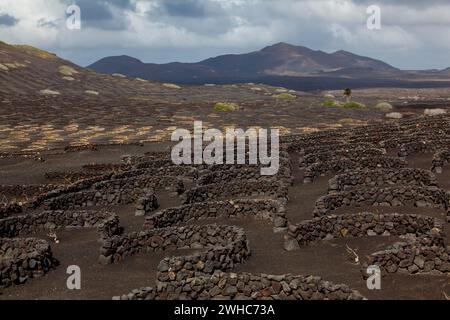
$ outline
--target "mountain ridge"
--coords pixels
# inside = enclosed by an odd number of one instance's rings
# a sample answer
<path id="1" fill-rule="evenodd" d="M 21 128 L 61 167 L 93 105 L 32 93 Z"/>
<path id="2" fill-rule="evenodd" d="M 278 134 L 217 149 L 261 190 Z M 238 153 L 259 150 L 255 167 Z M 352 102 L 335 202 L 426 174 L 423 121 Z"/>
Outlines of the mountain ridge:
<path id="1" fill-rule="evenodd" d="M 172 81 L 202 78 L 208 79 L 221 78 L 257 78 L 263 76 L 322 76 L 326 75 L 354 77 L 356 75 L 360 76 L 361 71 L 366 71 L 368 78 L 373 74 L 395 77 L 402 71 L 382 61 L 341 50 L 330 53 L 319 50 L 315 50 L 302 46 L 298 46 L 282 42 L 267 46 L 260 50 L 241 54 L 225 54 L 192 63 L 175 62 L 159 64 L 153 63 L 145 63 L 135 58 L 127 56 L 113 56 L 103 58 L 86 67 L 99 72 L 108 73 L 123 73 L 129 76 L 141 77 L 146 79 L 160 81 Z"/>

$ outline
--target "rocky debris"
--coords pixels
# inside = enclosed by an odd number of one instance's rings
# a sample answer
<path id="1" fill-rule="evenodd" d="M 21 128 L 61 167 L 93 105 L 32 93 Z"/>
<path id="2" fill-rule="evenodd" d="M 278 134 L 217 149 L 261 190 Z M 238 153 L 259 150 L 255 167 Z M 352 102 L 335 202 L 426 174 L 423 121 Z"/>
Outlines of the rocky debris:
<path id="1" fill-rule="evenodd" d="M 149 214 L 151 212 L 155 211 L 159 206 L 157 199 L 154 193 L 152 192 L 151 192 L 142 197 L 138 198 L 138 199 L 135 204 L 136 209 L 135 214 L 137 216 L 145 216 Z"/>

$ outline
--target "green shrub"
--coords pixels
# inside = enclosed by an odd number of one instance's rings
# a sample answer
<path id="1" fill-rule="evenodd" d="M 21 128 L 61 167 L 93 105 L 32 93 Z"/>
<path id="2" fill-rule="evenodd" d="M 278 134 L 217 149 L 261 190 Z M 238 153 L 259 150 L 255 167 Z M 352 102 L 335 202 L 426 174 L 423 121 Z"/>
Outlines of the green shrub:
<path id="1" fill-rule="evenodd" d="M 349 109 L 355 109 L 364 108 L 365 106 L 364 104 L 352 101 L 351 101 L 344 103 L 342 106 L 342 108 Z"/>
<path id="2" fill-rule="evenodd" d="M 324 106 L 330 107 L 334 106 L 338 106 L 338 102 L 334 100 L 329 99 L 325 100 L 322 104 Z"/>
<path id="3" fill-rule="evenodd" d="M 297 98 L 295 95 L 288 93 L 281 93 L 277 94 L 273 94 L 272 97 L 279 99 L 294 100 Z"/>
<path id="4" fill-rule="evenodd" d="M 226 103 L 222 102 L 220 103 L 216 103 L 214 107 L 215 112 L 216 111 L 219 111 L 230 112 L 239 110 L 239 105 L 235 103 Z"/>

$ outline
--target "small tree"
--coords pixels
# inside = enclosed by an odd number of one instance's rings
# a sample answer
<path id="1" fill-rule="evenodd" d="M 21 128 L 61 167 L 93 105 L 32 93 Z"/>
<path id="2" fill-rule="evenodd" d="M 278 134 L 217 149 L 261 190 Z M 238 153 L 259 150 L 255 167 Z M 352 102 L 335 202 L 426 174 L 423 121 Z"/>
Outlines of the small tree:
<path id="1" fill-rule="evenodd" d="M 348 102 L 351 100 L 352 90 L 350 88 L 346 88 L 344 91 L 344 94 L 343 94 L 346 99 L 347 103 Z"/>

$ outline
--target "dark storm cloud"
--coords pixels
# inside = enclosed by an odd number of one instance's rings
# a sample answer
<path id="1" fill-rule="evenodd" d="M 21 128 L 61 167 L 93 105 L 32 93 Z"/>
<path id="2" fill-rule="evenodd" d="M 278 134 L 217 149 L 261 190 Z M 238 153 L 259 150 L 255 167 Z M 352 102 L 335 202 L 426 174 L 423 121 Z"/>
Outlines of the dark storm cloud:
<path id="1" fill-rule="evenodd" d="M 232 17 L 230 13 L 225 11 L 220 3 L 213 1 L 183 0 L 153 0 L 154 6 L 147 13 L 148 21 L 161 23 L 188 31 L 200 35 L 220 35 L 232 29 L 235 25 Z"/>
<path id="2" fill-rule="evenodd" d="M 187 17 L 202 18 L 222 12 L 221 8 L 219 4 L 207 1 L 187 0 L 159 0 L 159 6 L 170 16 Z"/>
<path id="3" fill-rule="evenodd" d="M 84 26 L 106 30 L 125 30 L 128 26 L 128 21 L 123 13 L 115 14 L 113 9 L 126 10 L 134 10 L 135 8 L 134 4 L 129 0 L 78 0 L 74 2 L 66 0 L 65 3 L 69 5 L 73 3 L 79 6 L 81 10 L 82 22 Z"/>
<path id="4" fill-rule="evenodd" d="M 8 14 L 0 14 L 0 27 L 1 25 L 6 26 L 14 26 L 19 20 L 12 16 Z"/>

